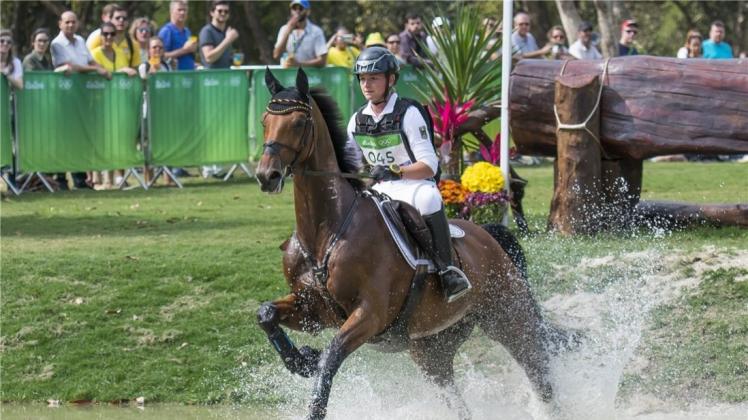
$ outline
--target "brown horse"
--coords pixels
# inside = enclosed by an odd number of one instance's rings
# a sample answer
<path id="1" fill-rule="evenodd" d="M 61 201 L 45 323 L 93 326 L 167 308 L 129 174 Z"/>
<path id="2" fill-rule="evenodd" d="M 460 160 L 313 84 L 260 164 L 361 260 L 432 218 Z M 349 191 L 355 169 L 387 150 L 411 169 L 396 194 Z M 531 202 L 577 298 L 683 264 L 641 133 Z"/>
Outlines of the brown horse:
<path id="1" fill-rule="evenodd" d="M 353 179 L 360 166 L 345 147 L 347 135 L 340 127 L 340 115 L 334 102 L 319 90 L 309 91 L 307 77 L 300 68 L 294 88 L 284 89 L 268 69 L 265 82 L 273 96 L 263 117 L 265 149 L 255 174 L 264 192 L 281 192 L 286 175 L 293 173 L 296 233 L 284 246 L 283 268 L 292 293 L 273 302 L 265 302 L 258 312 L 258 320 L 289 370 L 300 375 L 316 377 L 308 419 L 319 419 L 325 416 L 333 378 L 345 358 L 364 344 L 372 342 L 396 320 L 406 301 L 414 271 L 398 252 L 372 200 L 362 197 L 361 182 Z M 524 369 L 540 397 L 546 401 L 552 398 L 553 390 L 549 375 L 549 362 L 553 346 L 567 342 L 570 335 L 544 321 L 525 277 L 524 258 L 516 240 L 496 225 L 487 230 L 466 221 L 453 220 L 466 234 L 464 238 L 453 241 L 456 259 L 472 282 L 473 290 L 463 298 L 446 304 L 435 275 L 429 276 L 422 296 L 407 325 L 407 350 L 425 374 L 443 388 L 446 401 L 463 418 L 469 417 L 469 412 L 454 385 L 453 358 L 476 324 L 492 339 L 503 344 Z M 323 351 L 295 347 L 279 325 L 310 333 L 329 327 L 340 328 L 329 346 Z M 497 241 L 514 246 L 514 260 Z"/>

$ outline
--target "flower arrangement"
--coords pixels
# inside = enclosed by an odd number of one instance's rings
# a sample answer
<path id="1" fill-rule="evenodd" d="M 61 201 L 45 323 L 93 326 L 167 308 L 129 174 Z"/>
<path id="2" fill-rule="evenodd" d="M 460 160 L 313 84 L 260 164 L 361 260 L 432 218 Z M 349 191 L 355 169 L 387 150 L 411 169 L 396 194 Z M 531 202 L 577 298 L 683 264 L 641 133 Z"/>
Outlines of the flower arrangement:
<path id="1" fill-rule="evenodd" d="M 450 180 L 440 181 L 439 188 L 445 205 L 447 217 L 459 217 L 470 220 L 477 224 L 496 223 L 500 221 L 507 209 L 509 198 L 504 190 L 504 178 L 499 167 L 486 162 L 479 162 L 470 166 L 463 172 L 462 183 Z"/>

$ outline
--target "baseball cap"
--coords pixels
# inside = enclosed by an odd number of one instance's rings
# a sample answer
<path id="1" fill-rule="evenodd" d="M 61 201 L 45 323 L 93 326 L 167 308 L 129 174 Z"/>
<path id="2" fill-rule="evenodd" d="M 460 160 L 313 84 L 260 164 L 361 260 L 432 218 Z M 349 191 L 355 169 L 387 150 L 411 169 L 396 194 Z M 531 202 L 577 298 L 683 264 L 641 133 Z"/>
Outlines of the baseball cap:
<path id="1" fill-rule="evenodd" d="M 578 26 L 578 32 L 580 32 L 591 31 L 593 28 L 592 24 L 590 22 L 586 21 L 582 21 Z"/>
<path id="2" fill-rule="evenodd" d="M 628 27 L 633 27 L 638 28 L 638 22 L 634 19 L 626 19 L 625 21 L 624 19 L 621 25 L 621 29 L 625 29 Z"/>
<path id="3" fill-rule="evenodd" d="M 305 9 L 309 9 L 310 7 L 310 1 L 308 0 L 292 0 L 289 6 L 290 7 L 294 6 L 295 5 L 299 5 L 303 7 Z"/>

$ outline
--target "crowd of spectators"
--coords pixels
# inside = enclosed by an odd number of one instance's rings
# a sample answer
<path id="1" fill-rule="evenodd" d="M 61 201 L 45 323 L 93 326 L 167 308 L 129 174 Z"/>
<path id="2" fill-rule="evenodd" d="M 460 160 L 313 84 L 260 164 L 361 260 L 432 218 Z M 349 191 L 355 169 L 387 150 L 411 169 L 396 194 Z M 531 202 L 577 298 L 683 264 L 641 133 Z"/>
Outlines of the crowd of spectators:
<path id="1" fill-rule="evenodd" d="M 114 3 L 102 7 L 99 24 L 85 40 L 78 34 L 78 19 L 73 11 L 65 11 L 58 18 L 59 33 L 52 39 L 52 32 L 44 27 L 34 30 L 31 37 L 31 52 L 20 61 L 13 53 L 14 40 L 10 31 L 0 29 L 0 69 L 15 89 L 23 89 L 23 71 L 53 70 L 67 74 L 95 72 L 106 78 L 117 72 L 144 79 L 156 72 L 179 70 L 192 70 L 196 68 L 221 69 L 243 64 L 243 54 L 234 50 L 233 45 L 241 34 L 227 24 L 230 13 L 230 1 L 214 0 L 211 6 L 208 22 L 195 37 L 187 26 L 188 4 L 183 0 L 172 0 L 169 5 L 169 20 L 159 30 L 157 23 L 145 17 L 130 18 L 126 9 Z M 340 66 L 350 68 L 362 49 L 375 45 L 386 47 L 395 55 L 400 63 L 418 67 L 430 64 L 425 49 L 437 54 L 435 41 L 426 35 L 421 15 L 412 12 L 405 16 L 402 32 L 389 34 L 385 37 L 378 31 L 365 37 L 342 26 L 327 40 L 321 27 L 311 21 L 312 11 L 310 0 L 291 0 L 289 6 L 289 19 L 279 29 L 272 56 L 283 66 Z M 570 46 L 563 27 L 558 25 L 548 29 L 546 43 L 540 48 L 531 31 L 531 16 L 521 11 L 514 16 L 514 27 L 511 35 L 514 59 L 599 59 L 603 56 L 598 48 L 599 36 L 590 22 L 584 21 L 577 26 L 576 39 Z M 725 24 L 718 20 L 711 23 L 707 39 L 696 29 L 688 30 L 684 44 L 677 52 L 677 58 L 725 59 L 733 57 L 732 47 L 725 41 Z M 641 54 L 641 48 L 636 41 L 641 26 L 634 18 L 621 21 L 617 52 L 618 57 Z M 121 181 L 122 170 L 113 174 L 75 173 L 71 177 L 76 188 L 90 188 L 97 185 L 108 189 Z M 485 30 L 494 43 L 503 29 L 495 17 L 486 17 L 483 22 Z M 438 16 L 431 22 L 432 32 L 441 30 L 448 21 Z M 203 167 L 203 176 L 219 175 L 222 167 Z M 61 188 L 68 188 L 64 174 L 58 174 L 57 180 Z M 181 169 L 175 167 L 176 175 L 186 175 Z"/>

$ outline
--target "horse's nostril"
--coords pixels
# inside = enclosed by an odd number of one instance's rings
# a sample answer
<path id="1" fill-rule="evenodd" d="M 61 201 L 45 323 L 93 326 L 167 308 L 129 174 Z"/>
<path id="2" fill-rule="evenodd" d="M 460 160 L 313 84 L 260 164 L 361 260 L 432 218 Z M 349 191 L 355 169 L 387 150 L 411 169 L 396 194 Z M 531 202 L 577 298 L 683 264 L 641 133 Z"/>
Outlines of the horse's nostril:
<path id="1" fill-rule="evenodd" d="M 268 181 L 274 181 L 282 177 L 282 175 L 281 173 L 277 171 L 273 171 L 268 178 Z"/>

